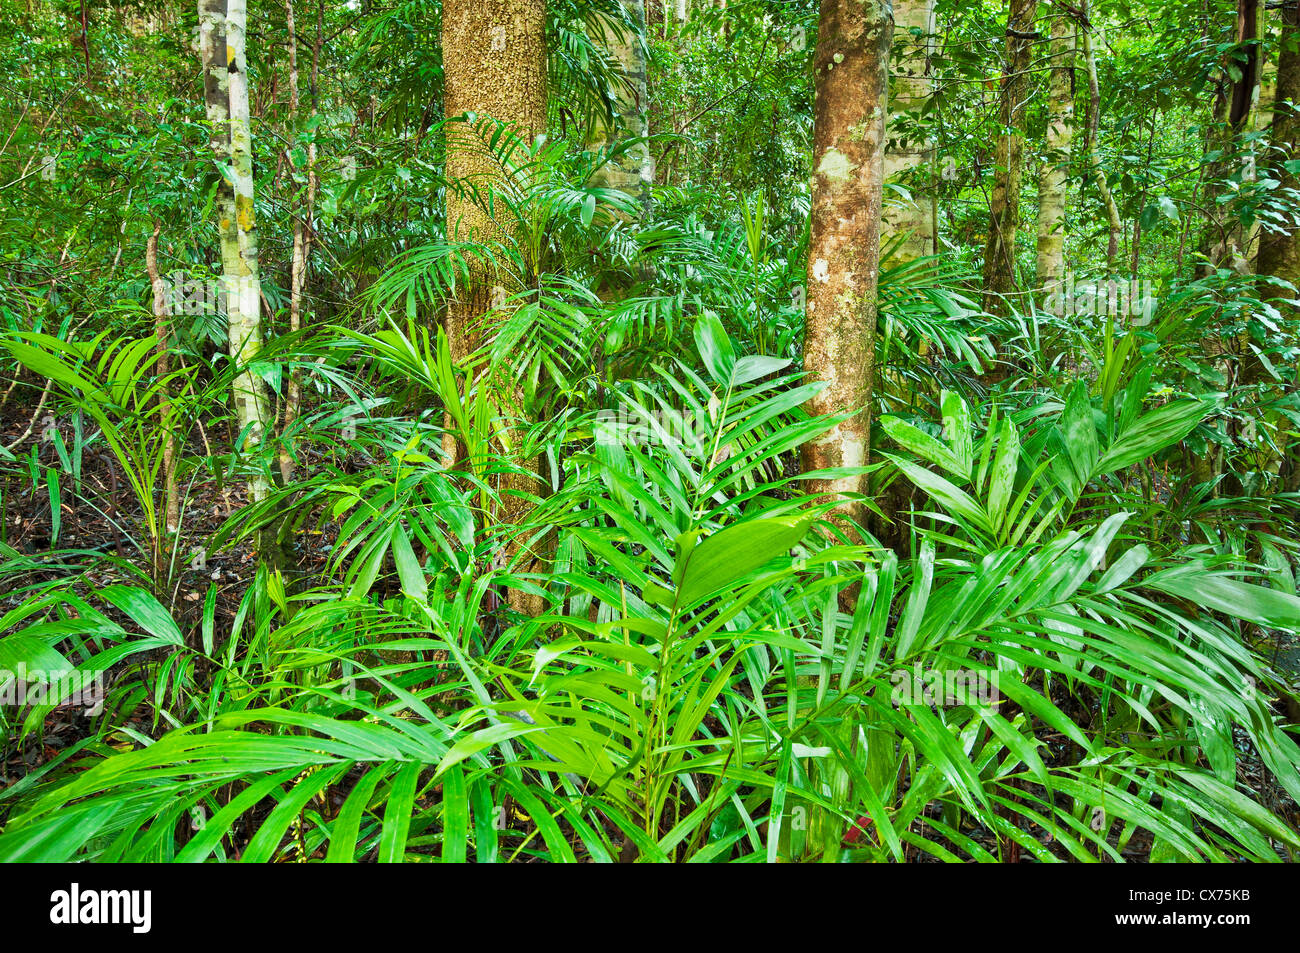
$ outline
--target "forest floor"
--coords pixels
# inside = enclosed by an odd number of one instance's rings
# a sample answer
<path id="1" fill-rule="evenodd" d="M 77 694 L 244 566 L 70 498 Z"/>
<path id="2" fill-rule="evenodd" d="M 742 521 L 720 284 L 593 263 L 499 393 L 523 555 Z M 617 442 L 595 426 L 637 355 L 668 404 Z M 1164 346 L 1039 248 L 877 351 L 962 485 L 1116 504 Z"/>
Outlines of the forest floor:
<path id="1" fill-rule="evenodd" d="M 82 500 L 64 488 L 61 501 L 61 527 L 55 550 L 70 551 L 67 566 L 45 555 L 51 550 L 51 501 L 43 471 L 0 479 L 0 540 L 21 554 L 50 564 L 8 574 L 0 594 L 0 615 L 21 605 L 27 597 L 22 590 L 76 573 L 83 598 L 110 584 L 140 585 L 146 580 L 123 569 L 124 560 L 147 574 L 149 558 L 132 540 L 139 539 L 140 512 L 114 458 L 100 440 L 82 453 Z M 239 486 L 219 486 L 214 479 L 197 479 L 188 487 L 189 499 L 181 514 L 186 551 L 180 555 L 171 590 L 160 597 L 184 632 L 198 629 L 205 595 L 211 586 L 217 586 L 216 630 L 229 629 L 258 565 L 250 540 L 227 545 L 218 552 L 196 559 L 243 500 Z M 0 751 L 0 791 L 35 771 L 90 734 L 90 720 L 81 708 L 69 705 L 52 710 L 39 733 L 20 748 L 7 736 Z M 1237 784 L 1270 810 L 1300 829 L 1300 809 L 1260 760 L 1243 731 L 1237 731 Z M 298 532 L 296 552 L 297 571 L 304 582 L 326 577 L 338 527 L 326 521 Z M 0 445 L 9 446 L 27 429 L 35 409 L 10 401 L 0 411 Z M 1048 768 L 1077 763 L 1077 754 L 1065 738 L 1044 725 L 1037 733 Z M 39 421 L 31 436 L 13 450 L 20 460 L 30 460 L 34 448 L 39 466 L 61 468 L 53 442 L 42 438 Z M 1144 862 L 1150 858 L 1151 836 L 1140 831 L 1119 851 L 1126 860 Z M 1082 724 L 1089 723 L 1086 699 L 1053 691 L 1053 701 Z M 1272 644 L 1273 655 L 1300 661 L 1300 640 L 1290 637 Z M 962 831 L 997 857 L 997 836 L 987 828 Z M 1038 841 L 1053 854 L 1069 860 L 1065 849 L 1054 846 L 1050 831 L 1035 831 Z M 865 817 L 846 835 L 846 845 L 869 835 L 870 822 Z M 1013 843 L 1003 853 L 1006 861 L 1034 861 L 1033 856 Z M 156 735 L 165 725 L 150 725 L 142 712 L 131 726 L 147 735 Z M 323 465 L 323 459 L 304 459 L 299 466 L 304 477 Z M 907 859 L 929 863 L 940 859 L 911 848 Z M 1051 796 L 1038 785 L 1024 785 L 1025 793 L 1035 798 Z M 105 555 L 84 573 L 86 553 Z M 1121 825 L 1112 824 L 1111 844 L 1117 845 Z M 100 607 L 108 616 L 127 621 L 111 607 Z M 61 430 L 66 444 L 71 444 L 71 434 Z"/>

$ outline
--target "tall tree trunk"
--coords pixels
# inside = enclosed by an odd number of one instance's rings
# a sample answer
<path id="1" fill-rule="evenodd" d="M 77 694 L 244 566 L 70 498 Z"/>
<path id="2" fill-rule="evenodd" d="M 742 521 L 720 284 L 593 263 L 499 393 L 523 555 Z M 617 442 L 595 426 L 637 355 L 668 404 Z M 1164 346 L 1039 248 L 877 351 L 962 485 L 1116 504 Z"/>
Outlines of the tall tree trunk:
<path id="1" fill-rule="evenodd" d="M 1239 64 L 1237 78 L 1221 80 L 1215 100 L 1213 113 L 1214 123 L 1209 140 L 1209 149 L 1220 155 L 1206 168 L 1204 201 L 1206 225 L 1200 249 L 1209 261 L 1209 267 L 1230 267 L 1242 273 L 1248 272 L 1247 245 L 1249 234 L 1227 207 L 1217 200 L 1223 193 L 1221 181 L 1240 172 L 1242 180 L 1254 178 L 1253 168 L 1238 166 L 1239 135 L 1250 125 L 1257 105 L 1262 62 L 1256 42 L 1259 36 L 1259 0 L 1237 0 L 1237 18 L 1234 38 L 1237 44 L 1247 44 L 1245 62 Z"/>
<path id="2" fill-rule="evenodd" d="M 1300 176 L 1286 168 L 1285 162 L 1300 160 L 1300 22 L 1300 0 L 1288 0 L 1280 12 L 1281 22 L 1280 50 L 1270 135 L 1274 158 L 1270 165 L 1270 176 L 1278 180 L 1280 189 L 1300 190 Z M 1258 274 L 1281 278 L 1300 288 L 1300 229 L 1293 229 L 1261 232 L 1256 269 Z M 1300 490 L 1300 451 L 1294 439 L 1286 444 L 1279 467 L 1282 488 L 1289 492 Z M 1293 392 L 1300 383 L 1300 369 L 1289 387 Z"/>
<path id="3" fill-rule="evenodd" d="M 879 231 L 884 173 L 884 144 L 888 89 L 888 65 L 893 26 L 888 0 L 822 0 L 815 57 L 814 170 L 809 257 L 805 367 L 811 379 L 825 382 L 826 386 L 806 407 L 813 415 L 848 411 L 854 415 L 802 448 L 803 470 L 865 466 L 869 457 L 879 254 Z M 862 506 L 839 495 L 866 490 L 866 480 L 861 476 L 813 480 L 811 492 L 838 496 L 843 510 L 859 521 L 865 515 Z"/>
<path id="4" fill-rule="evenodd" d="M 895 28 L 890 57 L 891 72 L 889 125 L 884 167 L 886 182 L 903 182 L 912 199 L 891 201 L 884 209 L 881 230 L 882 246 L 897 236 L 906 234 L 895 255 L 901 260 L 906 261 L 934 253 L 935 194 L 931 182 L 921 180 L 920 169 L 933 161 L 933 148 L 925 135 L 917 131 L 923 108 L 933 92 L 929 69 L 931 37 L 934 32 L 934 0 L 896 0 L 894 7 Z"/>
<path id="5" fill-rule="evenodd" d="M 1245 64 L 1241 70 L 1241 79 L 1233 83 L 1229 122 L 1237 130 L 1245 127 L 1257 103 L 1263 61 L 1258 47 L 1260 6 L 1259 0 L 1238 0 L 1237 13 L 1236 42 L 1247 44 Z"/>
<path id="6" fill-rule="evenodd" d="M 618 62 L 623 73 L 622 81 L 616 90 L 616 112 L 612 126 L 600 121 L 593 131 L 592 147 L 600 148 L 614 141 L 621 135 L 634 139 L 643 139 L 647 134 L 647 78 L 644 39 L 646 27 L 646 13 L 644 0 L 620 0 L 635 28 L 621 37 L 607 26 L 602 43 Z M 653 170 L 648 142 L 642 141 L 630 148 L 619 160 L 607 163 L 598 170 L 592 181 L 593 185 L 621 190 L 633 198 L 646 210 L 653 181 Z"/>
<path id="7" fill-rule="evenodd" d="M 1282 163 L 1300 159 L 1300 81 L 1300 0 L 1288 0 L 1281 12 L 1281 44 L 1277 73 L 1277 80 L 1270 134 L 1275 161 L 1270 163 L 1270 176 L 1280 181 L 1279 189 L 1300 190 L 1300 177 Z M 1261 235 L 1257 259 L 1258 274 L 1283 278 L 1300 288 L 1300 231 L 1294 228 L 1281 231 L 1268 231 Z"/>
<path id="8" fill-rule="evenodd" d="M 509 124 L 526 141 L 546 131 L 547 50 L 545 0 L 445 0 L 442 13 L 442 42 L 445 82 L 445 111 L 448 118 L 470 113 Z M 493 307 L 494 274 L 485 260 L 470 259 L 468 278 L 446 310 L 446 327 L 453 360 L 463 365 L 476 348 L 479 336 L 476 326 Z M 451 180 L 472 184 L 479 193 L 503 184 L 501 165 L 484 144 L 457 132 L 448 136 L 447 173 Z M 454 241 L 499 242 L 507 237 L 511 225 L 456 189 L 447 189 L 447 237 Z M 525 496 L 540 491 L 540 458 L 521 460 L 531 476 L 509 473 L 502 475 L 497 486 L 502 502 L 497 521 L 508 524 L 520 523 L 530 507 Z M 534 614 L 541 609 L 540 601 L 520 590 L 511 590 L 507 597 L 513 609 Z M 537 552 L 520 569 L 539 569 L 546 556 Z M 505 546 L 504 557 L 514 560 L 523 541 L 517 540 Z M 504 317 L 505 308 L 498 306 L 494 315 Z M 455 445 L 443 447 L 456 455 Z"/>
<path id="9" fill-rule="evenodd" d="M 291 206 L 293 213 L 293 238 L 290 286 L 290 333 L 297 333 L 302 327 L 302 311 L 311 241 L 311 234 L 308 224 L 313 218 L 316 183 L 315 170 L 316 148 L 314 137 L 306 149 L 306 183 L 305 196 L 299 191 L 292 169 L 292 147 L 289 151 L 290 180 L 293 191 Z M 284 440 L 279 459 L 282 480 L 286 485 L 293 481 L 294 461 L 290 442 L 293 425 L 299 414 L 301 403 L 301 368 L 290 369 L 286 395 L 282 433 Z M 298 127 L 299 91 L 298 49 L 293 0 L 285 0 L 286 24 L 289 37 L 289 100 L 290 128 L 295 131 Z"/>
<path id="10" fill-rule="evenodd" d="M 237 450 L 243 452 L 259 448 L 264 438 L 268 413 L 265 387 L 261 378 L 247 368 L 261 350 L 260 286 L 252 172 L 252 147 L 249 111 L 246 48 L 246 0 L 199 0 L 200 41 L 207 115 L 212 128 L 212 149 L 230 174 L 228 178 L 223 170 L 215 201 L 220 239 L 227 318 L 228 348 L 233 365 L 242 368 L 233 384 L 235 417 L 243 438 Z M 249 480 L 249 496 L 254 502 L 265 497 L 270 485 L 259 472 Z"/>
<path id="11" fill-rule="evenodd" d="M 1082 33 L 1082 39 L 1089 86 L 1089 100 L 1087 128 L 1087 149 L 1091 174 L 1096 185 L 1106 214 L 1108 227 L 1107 264 L 1108 272 L 1113 272 L 1118 249 L 1119 237 L 1122 231 L 1122 224 L 1117 206 L 1101 161 L 1099 134 L 1100 110 L 1100 91 L 1091 24 L 1087 22 L 1088 4 L 1084 1 L 1083 10 L 1085 22 Z"/>
<path id="12" fill-rule="evenodd" d="M 1009 314 L 1009 297 L 1016 289 L 1016 243 L 1020 211 L 1020 192 L 1023 170 L 1025 109 L 1028 97 L 1028 74 L 1037 0 L 1009 0 L 1006 48 L 1006 68 L 1000 86 L 1000 130 L 995 155 L 995 178 L 990 204 L 989 230 L 984 253 L 984 309 L 993 314 Z"/>
<path id="13" fill-rule="evenodd" d="M 889 104 L 884 162 L 885 183 L 903 189 L 908 196 L 888 192 L 882 212 L 880 243 L 882 252 L 893 243 L 892 259 L 898 264 L 936 253 L 937 189 L 933 142 L 922 115 L 933 93 L 929 64 L 935 27 L 934 0 L 895 0 L 893 35 L 889 58 Z M 916 395 L 904 363 L 899 360 L 878 368 L 877 403 L 892 408 L 911 407 Z M 908 481 L 895 480 L 883 491 L 872 493 L 883 512 L 894 513 L 910 508 L 913 487 Z M 884 544 L 900 549 L 908 543 L 905 527 L 898 524 L 881 524 L 875 532 Z M 922 338 L 914 344 L 918 358 L 928 354 L 928 341 Z"/>
<path id="14" fill-rule="evenodd" d="M 1039 176 L 1039 209 L 1037 227 L 1037 281 L 1040 291 L 1046 296 L 1059 287 L 1064 277 L 1065 220 L 1074 115 L 1074 77 L 1075 35 L 1073 20 L 1064 12 L 1058 12 L 1052 17 L 1049 53 L 1051 61 L 1049 84 L 1047 127 L 1045 137 L 1046 150 Z"/>
<path id="15" fill-rule="evenodd" d="M 1254 178 L 1253 160 L 1241 154 L 1241 134 L 1252 125 L 1258 98 L 1261 63 L 1258 46 L 1259 0 L 1238 0 L 1234 42 L 1244 48 L 1244 58 L 1234 58 L 1235 77 L 1226 68 L 1215 98 L 1214 120 L 1209 139 L 1210 148 L 1217 154 L 1205 171 L 1205 227 L 1200 249 L 1207 260 L 1202 269 L 1227 268 L 1248 275 L 1251 263 L 1248 246 L 1250 234 L 1233 211 L 1231 204 L 1218 201 L 1224 193 L 1223 180 L 1236 176 L 1242 183 Z M 1202 355 L 1235 386 L 1252 385 L 1265 372 L 1248 345 L 1248 339 L 1228 336 L 1216 325 L 1201 340 Z M 1212 454 L 1197 461 L 1197 478 L 1215 481 L 1214 496 L 1239 496 L 1244 488 L 1238 472 L 1225 469 L 1226 456 L 1222 447 L 1215 447 Z M 1234 419 L 1227 424 L 1229 437 L 1237 437 L 1239 423 Z M 1239 347 L 1241 360 L 1233 361 L 1233 354 Z"/>
<path id="16" fill-rule="evenodd" d="M 206 116 L 211 130 L 210 147 L 219 168 L 229 168 L 231 151 L 226 26 L 226 0 L 199 0 L 199 22 L 200 56 L 203 66 L 204 90 Z M 236 266 L 238 243 L 235 219 L 233 179 L 223 171 L 217 187 L 214 203 L 219 234 L 223 275 L 234 275 Z"/>
<path id="17" fill-rule="evenodd" d="M 521 138 L 529 139 L 546 131 L 545 0 L 445 0 L 442 21 L 442 40 L 445 80 L 445 114 L 450 118 L 470 113 L 509 124 Z M 490 310 L 492 280 L 485 262 L 472 261 L 470 280 L 449 306 L 445 319 L 453 358 L 462 362 L 474 350 L 474 323 Z M 451 180 L 472 184 L 480 192 L 501 184 L 502 171 L 487 147 L 458 132 L 448 137 L 447 174 Z M 470 196 L 453 189 L 447 192 L 447 226 L 449 240 L 501 241 L 509 224 L 492 216 Z"/>

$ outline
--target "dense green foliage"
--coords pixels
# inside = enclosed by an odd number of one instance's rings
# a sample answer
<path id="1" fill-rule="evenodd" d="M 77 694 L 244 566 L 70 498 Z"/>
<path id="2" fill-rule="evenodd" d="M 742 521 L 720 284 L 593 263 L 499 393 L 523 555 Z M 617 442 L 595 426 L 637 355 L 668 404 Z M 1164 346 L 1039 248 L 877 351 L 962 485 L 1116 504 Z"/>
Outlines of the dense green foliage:
<path id="1" fill-rule="evenodd" d="M 190 6 L 159 0 L 95 4 L 84 35 L 77 3 L 0 0 L 0 363 L 5 385 L 0 467 L 0 672 L 50 672 L 44 700 L 0 707 L 0 860 L 511 861 L 1293 860 L 1300 851 L 1300 749 L 1296 741 L 1296 445 L 1300 316 L 1290 284 L 1197 259 L 1208 203 L 1250 230 L 1293 226 L 1299 198 L 1281 182 L 1265 124 L 1215 139 L 1212 96 L 1234 69 L 1233 3 L 1097 3 L 1101 159 L 1125 224 L 1118 271 L 1152 283 L 1150 322 L 1091 312 L 1053 314 L 1033 292 L 1036 176 L 1023 179 L 1022 298 L 1001 318 L 978 305 L 1005 23 L 1004 5 L 940 0 L 933 97 L 919 120 L 936 141 L 932 168 L 885 199 L 935 190 L 940 254 L 908 262 L 884 247 L 868 526 L 851 525 L 806 491 L 797 448 L 835 426 L 801 409 L 820 384 L 802 371 L 816 5 L 734 2 L 675 23 L 672 3 L 650 3 L 645 37 L 654 179 L 650 212 L 593 176 L 630 144 L 592 147 L 624 80 L 601 37 L 635 28 L 617 2 L 550 3 L 550 137 L 529 142 L 492 117 L 444 117 L 436 0 L 306 4 L 297 10 L 302 106 L 287 108 L 284 7 L 251 4 L 249 50 L 266 347 L 251 364 L 277 410 L 270 440 L 241 454 L 220 308 L 171 315 L 168 373 L 157 373 L 158 337 L 144 247 L 157 224 L 161 272 L 201 288 L 221 274 L 211 207 L 223 170 L 210 153 Z M 1066 256 L 1076 276 L 1106 277 L 1106 219 L 1085 155 L 1071 161 Z M 477 259 L 491 261 L 501 292 L 468 359 L 456 360 L 438 319 Z M 313 174 L 317 181 L 303 331 L 289 333 L 292 234 Z M 510 227 L 503 239 L 448 240 L 445 195 L 459 188 Z M 448 148 L 485 143 L 504 173 L 482 189 L 446 176 Z M 1035 69 L 1027 135 L 1031 169 L 1044 161 L 1043 71 Z M 166 448 L 177 437 L 180 527 L 165 525 Z M 61 704 L 79 674 L 104 676 L 92 710 Z M 933 699 L 920 684 L 995 686 L 995 698 Z M 293 376 L 303 381 L 302 411 L 281 427 Z M 1275 29 L 1262 40 L 1266 82 L 1279 48 Z M 265 500 L 244 499 L 251 474 L 271 484 Z M 510 592 L 534 596 L 538 615 L 513 610 Z"/>

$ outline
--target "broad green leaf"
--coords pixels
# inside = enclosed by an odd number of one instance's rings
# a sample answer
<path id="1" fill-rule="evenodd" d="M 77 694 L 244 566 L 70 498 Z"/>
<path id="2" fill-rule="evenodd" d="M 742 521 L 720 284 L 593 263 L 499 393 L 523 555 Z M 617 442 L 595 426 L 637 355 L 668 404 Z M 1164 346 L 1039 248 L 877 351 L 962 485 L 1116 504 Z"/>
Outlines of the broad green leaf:
<path id="1" fill-rule="evenodd" d="M 140 588 L 121 585 L 113 585 L 100 590 L 100 597 L 123 612 L 148 633 L 179 646 L 185 645 L 182 633 L 170 614 L 152 595 Z"/>
<path id="2" fill-rule="evenodd" d="M 731 342 L 718 316 L 713 311 L 703 311 L 696 321 L 694 331 L 695 342 L 706 367 L 715 382 L 724 387 L 730 383 L 735 362 L 735 357 Z"/>
<path id="3" fill-rule="evenodd" d="M 970 460 L 961 458 L 943 443 L 911 424 L 893 416 L 885 416 L 880 419 L 881 428 L 901 446 L 920 457 L 927 462 L 935 464 L 964 480 L 969 478 Z"/>
<path id="4" fill-rule="evenodd" d="M 785 554 L 805 536 L 813 522 L 813 516 L 793 515 L 750 520 L 728 526 L 708 537 L 689 551 L 679 587 L 681 604 L 687 606 L 730 586 L 775 558 Z"/>
<path id="5" fill-rule="evenodd" d="M 1144 585 L 1185 598 L 1197 605 L 1265 626 L 1290 630 L 1300 629 L 1300 597 L 1284 592 L 1248 583 L 1195 567 L 1180 567 L 1159 572 L 1143 580 Z"/>
<path id="6" fill-rule="evenodd" d="M 1093 472 L 1093 476 L 1110 473 L 1140 462 L 1158 451 L 1174 444 L 1186 437 L 1209 412 L 1210 408 L 1200 401 L 1188 400 L 1174 403 L 1143 415 L 1111 444 L 1102 455 Z"/>

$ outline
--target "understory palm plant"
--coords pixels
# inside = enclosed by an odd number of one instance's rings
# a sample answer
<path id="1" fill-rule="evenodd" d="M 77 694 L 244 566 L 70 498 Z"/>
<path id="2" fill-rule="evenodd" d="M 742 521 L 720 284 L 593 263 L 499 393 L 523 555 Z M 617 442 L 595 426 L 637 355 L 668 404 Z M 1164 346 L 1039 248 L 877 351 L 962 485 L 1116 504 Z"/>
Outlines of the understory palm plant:
<path id="1" fill-rule="evenodd" d="M 1121 470 L 1178 442 L 1208 410 L 1198 400 L 1145 409 L 1145 384 L 1117 392 L 1118 413 L 1094 407 L 1084 390 L 1026 413 L 976 415 L 958 396 L 944 395 L 940 430 L 887 418 L 884 430 L 900 449 L 884 464 L 919 487 L 928 502 L 911 519 L 915 556 L 902 559 L 803 494 L 784 462 L 799 444 L 835 424 L 799 411 L 811 391 L 780 357 L 738 356 L 718 321 L 701 318 L 695 332 L 704 375 L 683 364 L 664 372 L 664 387 L 618 389 L 613 408 L 578 416 L 555 439 L 563 485 L 506 534 L 552 529 L 559 536 L 550 573 L 529 575 L 491 558 L 493 534 L 472 533 L 464 515 L 485 490 L 448 475 L 435 455 L 399 449 L 358 483 L 322 488 L 319 498 L 356 515 L 338 553 L 345 581 L 291 593 L 263 570 L 230 635 L 204 632 L 217 690 L 177 728 L 148 743 L 113 729 L 2 799 L 9 811 L 0 857 L 113 859 L 772 860 L 904 859 L 920 852 L 944 859 L 1121 860 L 1134 840 L 1149 839 L 1155 858 L 1280 860 L 1300 848 L 1300 838 L 1237 775 L 1243 741 L 1294 798 L 1300 753 L 1272 708 L 1279 680 L 1241 635 L 1240 626 L 1300 627 L 1300 598 L 1203 554 L 1157 553 L 1127 511 L 1095 518 L 1081 501 Z M 533 619 L 501 609 L 501 590 L 526 584 L 545 596 L 548 610 Z"/>

